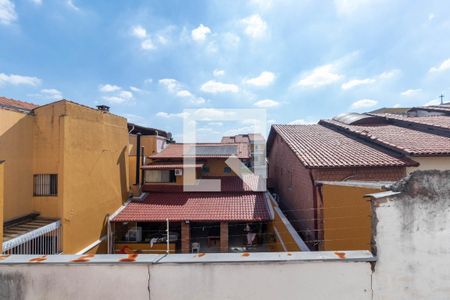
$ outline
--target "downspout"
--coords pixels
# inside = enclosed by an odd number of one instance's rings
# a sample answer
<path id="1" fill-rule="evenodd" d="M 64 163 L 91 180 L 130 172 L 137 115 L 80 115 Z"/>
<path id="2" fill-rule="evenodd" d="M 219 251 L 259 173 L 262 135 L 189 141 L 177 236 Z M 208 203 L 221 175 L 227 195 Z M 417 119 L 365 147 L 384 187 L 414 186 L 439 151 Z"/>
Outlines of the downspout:
<path id="1" fill-rule="evenodd" d="M 313 246 L 318 245 L 319 239 L 319 234 L 318 230 L 319 226 L 319 222 L 318 218 L 319 216 L 318 209 L 317 196 L 316 191 L 314 178 L 312 172 L 311 168 L 309 171 L 309 174 L 312 186 L 313 200 L 314 223 L 314 237 L 315 241 L 313 244 Z"/>
<path id="2" fill-rule="evenodd" d="M 140 168 L 141 144 L 141 133 L 137 133 L 136 136 L 137 136 L 136 155 L 136 173 L 135 184 L 138 185 L 139 185 L 140 181 Z"/>
<path id="3" fill-rule="evenodd" d="M 142 149 L 141 152 L 141 166 L 144 166 L 145 165 L 145 161 L 144 146 L 142 146 L 141 149 Z M 141 172 L 141 186 L 143 186 L 144 182 L 144 169 L 142 169 Z"/>

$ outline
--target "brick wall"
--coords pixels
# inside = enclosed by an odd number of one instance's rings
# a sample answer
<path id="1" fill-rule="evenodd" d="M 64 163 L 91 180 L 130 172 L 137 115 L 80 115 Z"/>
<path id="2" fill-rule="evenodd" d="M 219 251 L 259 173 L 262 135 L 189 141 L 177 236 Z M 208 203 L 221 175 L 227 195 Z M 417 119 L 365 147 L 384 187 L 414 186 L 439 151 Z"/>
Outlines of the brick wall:
<path id="1" fill-rule="evenodd" d="M 276 135 L 273 142 L 268 159 L 269 161 L 269 181 L 275 192 L 279 195 L 281 202 L 281 206 L 288 217 L 291 223 L 310 247 L 314 248 L 315 241 L 321 238 L 320 229 L 320 211 L 315 207 L 320 205 L 315 199 L 316 190 L 313 181 L 326 180 L 331 180 L 338 181 L 346 179 L 350 180 L 371 180 L 390 181 L 398 180 L 406 176 L 406 169 L 402 167 L 373 167 L 351 168 L 337 168 L 309 169 L 305 168 L 297 157 L 280 136 Z"/>
<path id="2" fill-rule="evenodd" d="M 182 222 L 181 225 L 181 247 L 182 253 L 189 253 L 190 251 L 190 224 L 188 223 Z"/>

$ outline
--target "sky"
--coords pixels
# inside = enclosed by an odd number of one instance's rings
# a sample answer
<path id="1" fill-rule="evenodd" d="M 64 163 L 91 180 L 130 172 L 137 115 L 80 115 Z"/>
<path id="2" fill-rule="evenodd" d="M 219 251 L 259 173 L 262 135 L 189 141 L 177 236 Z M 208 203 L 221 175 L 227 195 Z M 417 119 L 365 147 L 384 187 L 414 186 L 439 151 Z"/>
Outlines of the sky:
<path id="1" fill-rule="evenodd" d="M 267 128 L 261 129 L 265 134 L 272 123 L 308 124 L 346 112 L 363 112 L 382 107 L 404 107 L 439 103 L 439 95 L 443 93 L 447 102 L 450 97 L 450 1 L 326 0 L 251 0 L 245 1 L 213 0 L 118 1 L 56 0 L 0 0 L 0 95 L 41 104 L 65 98 L 90 106 L 105 104 L 111 106 L 111 112 L 126 117 L 131 122 L 172 132 L 176 140 L 182 141 L 183 120 L 190 117 L 184 109 L 198 109 L 202 120 L 197 127 L 198 137 L 203 141 L 218 141 L 221 136 L 254 131 L 249 118 L 231 121 L 223 117 L 223 109 L 264 109 Z"/>

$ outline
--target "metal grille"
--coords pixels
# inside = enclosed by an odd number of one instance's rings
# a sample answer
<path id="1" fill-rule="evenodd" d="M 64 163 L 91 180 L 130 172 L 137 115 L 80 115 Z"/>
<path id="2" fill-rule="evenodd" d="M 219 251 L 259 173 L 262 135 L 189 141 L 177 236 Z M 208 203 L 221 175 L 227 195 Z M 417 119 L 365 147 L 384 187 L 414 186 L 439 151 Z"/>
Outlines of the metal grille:
<path id="1" fill-rule="evenodd" d="M 57 221 L 19 236 L 3 243 L 2 248 L 2 254 L 26 254 L 49 255 L 61 253 L 61 237 L 62 233 L 59 220 Z"/>
<path id="2" fill-rule="evenodd" d="M 36 174 L 38 175 L 34 175 L 34 196 L 56 196 L 57 194 L 57 174 Z"/>

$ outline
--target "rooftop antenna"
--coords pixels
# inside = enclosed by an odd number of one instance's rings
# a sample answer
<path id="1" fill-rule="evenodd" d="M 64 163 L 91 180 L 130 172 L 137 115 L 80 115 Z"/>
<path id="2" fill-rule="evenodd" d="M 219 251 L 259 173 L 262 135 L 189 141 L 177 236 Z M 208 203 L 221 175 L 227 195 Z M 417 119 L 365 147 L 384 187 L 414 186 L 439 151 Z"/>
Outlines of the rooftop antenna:
<path id="1" fill-rule="evenodd" d="M 444 104 L 443 100 L 444 96 L 441 92 L 441 95 L 439 96 L 441 100 L 440 103 L 442 106 Z"/>

